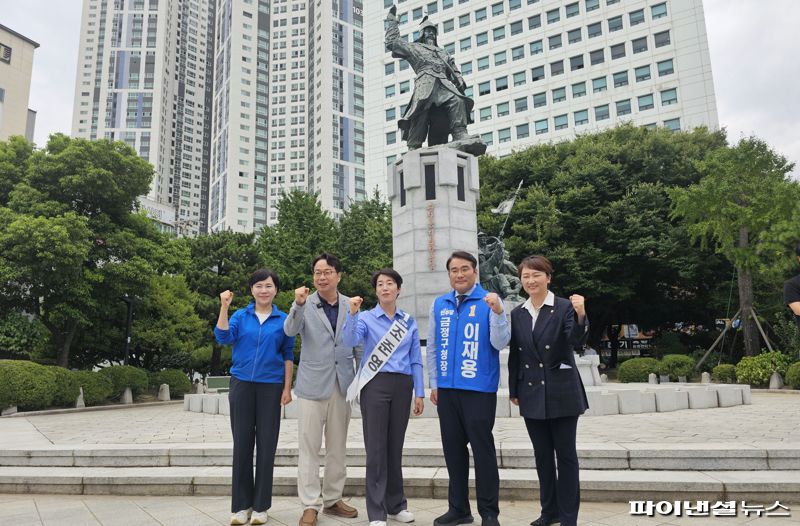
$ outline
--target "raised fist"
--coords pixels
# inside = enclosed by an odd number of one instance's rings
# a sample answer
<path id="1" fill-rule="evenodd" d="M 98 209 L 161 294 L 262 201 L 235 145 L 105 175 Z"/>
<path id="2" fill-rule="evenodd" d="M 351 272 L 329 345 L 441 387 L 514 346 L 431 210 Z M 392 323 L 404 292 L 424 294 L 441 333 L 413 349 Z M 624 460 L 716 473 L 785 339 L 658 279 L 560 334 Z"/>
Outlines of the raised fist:
<path id="1" fill-rule="evenodd" d="M 574 294 L 569 297 L 569 299 L 576 313 L 579 317 L 583 317 L 585 314 L 585 299 L 582 295 Z"/>
<path id="2" fill-rule="evenodd" d="M 220 293 L 220 295 L 221 305 L 227 309 L 230 305 L 234 296 L 234 294 L 229 290 L 225 290 L 224 292 Z"/>
<path id="3" fill-rule="evenodd" d="M 503 313 L 503 309 L 501 301 L 498 295 L 492 292 L 487 294 L 483 299 L 490 307 L 494 313 L 499 314 Z"/>
<path id="4" fill-rule="evenodd" d="M 353 316 L 354 315 L 358 312 L 361 305 L 363 301 L 363 298 L 359 296 L 355 296 L 350 298 L 350 312 Z"/>
<path id="5" fill-rule="evenodd" d="M 304 305 L 308 297 L 310 290 L 308 287 L 303 286 L 295 289 L 295 303 L 298 305 Z"/>
<path id="6" fill-rule="evenodd" d="M 392 16 L 396 16 L 397 8 L 394 4 L 390 7 L 389 11 L 389 15 L 390 13 Z"/>

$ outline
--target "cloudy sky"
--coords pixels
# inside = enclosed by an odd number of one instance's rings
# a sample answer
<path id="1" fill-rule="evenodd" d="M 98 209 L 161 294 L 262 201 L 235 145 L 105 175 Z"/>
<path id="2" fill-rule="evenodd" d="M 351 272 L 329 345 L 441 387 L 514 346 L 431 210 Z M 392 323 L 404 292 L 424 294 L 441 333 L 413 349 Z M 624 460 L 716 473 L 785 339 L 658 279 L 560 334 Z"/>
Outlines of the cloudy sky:
<path id="1" fill-rule="evenodd" d="M 743 136 L 755 135 L 765 140 L 778 152 L 800 165 L 800 103 L 797 98 L 800 85 L 800 63 L 794 54 L 800 43 L 797 31 L 797 22 L 800 18 L 800 0 L 705 0 L 704 5 L 720 124 L 727 129 L 729 138 L 733 143 Z M 38 112 L 35 138 L 36 144 L 43 144 L 50 132 L 70 132 L 82 0 L 1 0 L 3 8 L 0 23 L 42 44 L 35 54 L 30 106 Z M 800 178 L 800 166 L 793 171 L 796 178 Z"/>

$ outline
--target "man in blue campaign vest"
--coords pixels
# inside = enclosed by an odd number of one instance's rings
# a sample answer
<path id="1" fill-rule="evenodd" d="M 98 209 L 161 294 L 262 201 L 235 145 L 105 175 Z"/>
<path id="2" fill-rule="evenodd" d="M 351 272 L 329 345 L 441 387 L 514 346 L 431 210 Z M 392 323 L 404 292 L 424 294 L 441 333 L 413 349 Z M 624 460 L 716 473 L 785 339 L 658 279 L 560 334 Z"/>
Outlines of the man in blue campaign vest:
<path id="1" fill-rule="evenodd" d="M 444 454 L 449 476 L 448 511 L 434 521 L 434 526 L 452 526 L 473 522 L 468 494 L 469 454 L 467 443 L 471 446 L 474 459 L 478 510 L 482 520 L 482 526 L 499 526 L 499 479 L 494 440 L 492 432 L 495 420 L 499 374 L 499 350 L 509 345 L 510 331 L 501 299 L 494 293 L 489 293 L 478 284 L 477 259 L 468 252 L 456 251 L 449 258 L 446 265 L 453 290 L 435 299 L 431 307 L 427 344 L 427 359 L 432 403 L 437 405 Z"/>

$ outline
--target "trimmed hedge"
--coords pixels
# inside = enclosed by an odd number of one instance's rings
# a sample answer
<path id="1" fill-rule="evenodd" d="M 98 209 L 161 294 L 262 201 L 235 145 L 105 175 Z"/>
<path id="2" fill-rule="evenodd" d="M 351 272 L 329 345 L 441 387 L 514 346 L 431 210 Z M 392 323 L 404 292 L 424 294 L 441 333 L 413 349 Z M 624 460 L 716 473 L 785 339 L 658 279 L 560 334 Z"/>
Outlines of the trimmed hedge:
<path id="1" fill-rule="evenodd" d="M 84 397 L 84 401 L 86 405 L 94 405 L 107 399 L 110 397 L 114 389 L 113 383 L 105 376 L 97 372 L 89 371 L 78 371 L 74 373 L 78 386 L 83 387 Z"/>
<path id="2" fill-rule="evenodd" d="M 785 378 L 785 383 L 793 389 L 800 389 L 800 361 L 792 364 L 787 370 Z"/>
<path id="3" fill-rule="evenodd" d="M 689 379 L 693 373 L 696 362 L 692 357 L 686 355 L 674 354 L 670 354 L 665 356 L 659 361 L 655 372 L 660 375 L 668 375 L 671 381 L 678 381 L 679 377 L 683 376 Z"/>
<path id="4" fill-rule="evenodd" d="M 160 385 L 165 383 L 169 385 L 171 396 L 182 396 L 190 391 L 192 386 L 187 374 L 178 369 L 167 369 L 157 372 L 153 372 L 149 374 L 151 388 L 159 389 Z"/>
<path id="5" fill-rule="evenodd" d="M 0 408 L 5 408 L 16 405 L 21 410 L 36 410 L 46 408 L 52 404 L 56 380 L 56 376 L 49 368 L 33 362 L 22 360 L 0 360 Z"/>
<path id="6" fill-rule="evenodd" d="M 48 366 L 48 369 L 54 374 L 55 382 L 53 394 L 54 394 L 52 404 L 55 406 L 74 406 L 79 394 L 79 386 L 75 374 L 71 371 L 62 367 L 56 366 Z"/>
<path id="7" fill-rule="evenodd" d="M 148 376 L 145 371 L 132 366 L 124 365 L 105 367 L 98 372 L 112 382 L 113 387 L 112 396 L 116 397 L 122 395 L 126 387 L 130 387 L 134 397 L 146 390 L 148 386 Z"/>
<path id="8" fill-rule="evenodd" d="M 764 352 L 755 356 L 747 356 L 742 358 L 740 362 L 736 365 L 736 377 L 738 383 L 760 386 L 767 385 L 772 374 L 776 371 L 780 373 L 785 377 L 790 364 L 792 363 L 792 359 L 779 351 L 773 351 L 771 352 Z"/>
<path id="9" fill-rule="evenodd" d="M 655 372 L 659 362 L 653 358 L 632 358 L 621 364 L 618 369 L 618 380 L 623 383 L 634 382 L 648 382 L 649 374 Z"/>
<path id="10" fill-rule="evenodd" d="M 719 364 L 713 368 L 712 373 L 712 378 L 715 382 L 726 383 L 736 383 L 736 367 L 731 364 Z"/>

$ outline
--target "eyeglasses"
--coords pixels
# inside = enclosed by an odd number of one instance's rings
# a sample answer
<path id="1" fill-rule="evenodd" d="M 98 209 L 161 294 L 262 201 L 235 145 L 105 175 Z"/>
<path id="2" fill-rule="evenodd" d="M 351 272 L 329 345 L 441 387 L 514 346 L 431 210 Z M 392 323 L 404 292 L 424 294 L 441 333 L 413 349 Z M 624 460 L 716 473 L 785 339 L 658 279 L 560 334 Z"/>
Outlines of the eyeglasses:
<path id="1" fill-rule="evenodd" d="M 323 271 L 319 270 L 315 270 L 313 273 L 314 277 L 323 277 L 329 278 L 336 274 L 336 272 L 337 271 L 328 269 Z"/>

